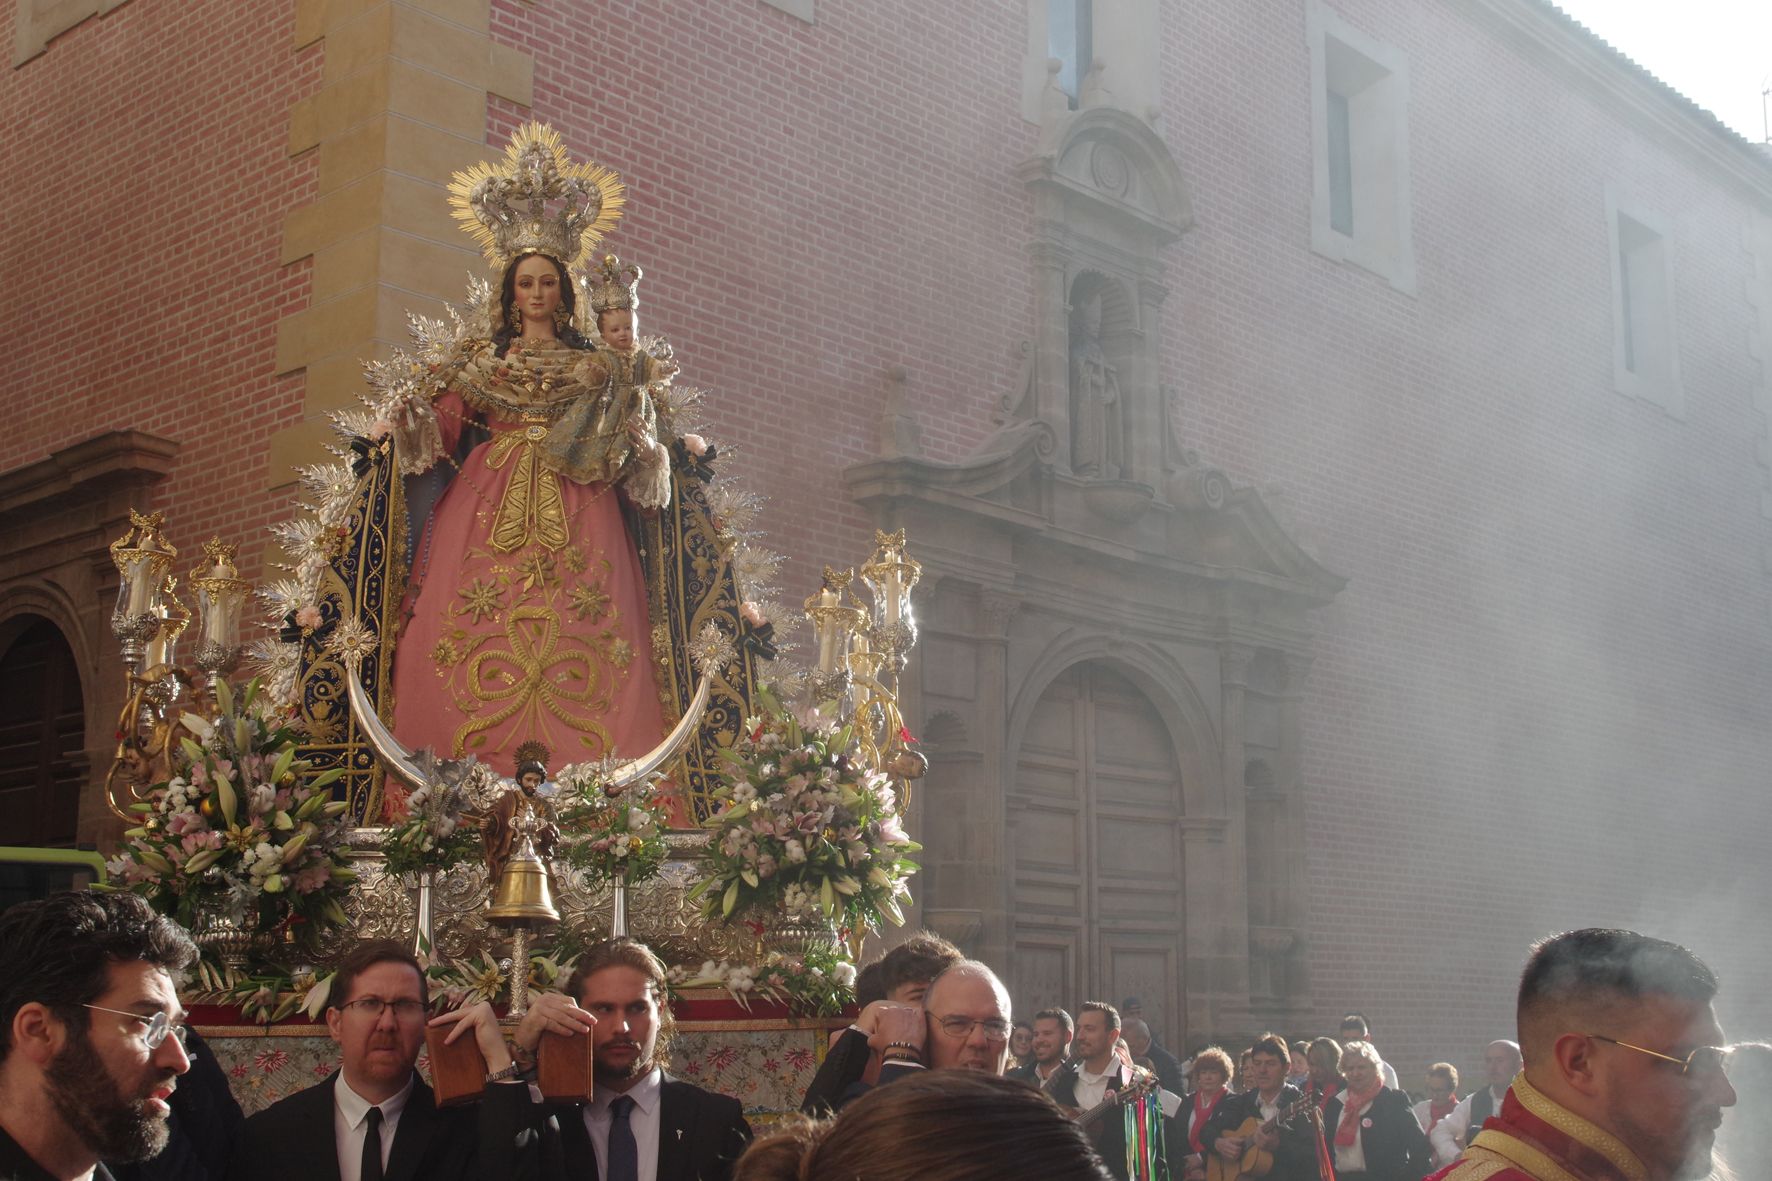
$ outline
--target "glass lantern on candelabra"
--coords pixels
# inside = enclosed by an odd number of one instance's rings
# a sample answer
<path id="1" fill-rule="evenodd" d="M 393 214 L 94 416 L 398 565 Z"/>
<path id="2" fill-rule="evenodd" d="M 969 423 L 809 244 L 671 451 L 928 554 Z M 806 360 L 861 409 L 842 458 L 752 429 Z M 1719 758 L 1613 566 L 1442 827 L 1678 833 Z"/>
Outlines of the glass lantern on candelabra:
<path id="1" fill-rule="evenodd" d="M 813 626 L 818 648 L 818 664 L 809 681 L 813 702 L 843 702 L 848 698 L 851 688 L 851 655 L 855 639 L 867 625 L 868 612 L 855 601 L 850 586 L 854 577 L 854 571 L 838 572 L 826 566 L 820 590 L 805 601 L 805 611 Z M 845 591 L 849 592 L 850 603 L 843 602 Z"/>
<path id="2" fill-rule="evenodd" d="M 141 514 L 131 510 L 129 530 L 109 547 L 121 580 L 112 617 L 112 630 L 119 640 L 127 673 L 133 675 L 142 670 L 149 647 L 166 629 L 166 607 L 167 575 L 178 553 L 159 532 L 164 520 L 162 513 Z M 167 648 L 153 653 L 166 663 Z"/>
<path id="3" fill-rule="evenodd" d="M 203 548 L 207 559 L 192 572 L 188 583 L 197 593 L 200 628 L 194 663 L 208 676 L 210 690 L 213 695 L 216 682 L 231 672 L 243 653 L 240 637 L 241 614 L 253 584 L 239 577 L 235 563 L 236 547 L 213 537 Z"/>

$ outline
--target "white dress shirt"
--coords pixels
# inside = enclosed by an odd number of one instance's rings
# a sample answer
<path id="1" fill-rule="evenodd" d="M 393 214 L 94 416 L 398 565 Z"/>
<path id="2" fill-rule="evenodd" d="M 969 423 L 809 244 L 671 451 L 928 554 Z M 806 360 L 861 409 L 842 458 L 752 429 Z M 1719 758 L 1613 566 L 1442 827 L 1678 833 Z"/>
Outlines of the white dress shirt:
<path id="1" fill-rule="evenodd" d="M 411 1077 L 404 1088 L 380 1104 L 373 1104 L 352 1090 L 341 1072 L 334 1085 L 334 1113 L 335 1141 L 340 1181 L 361 1181 L 362 1157 L 367 1130 L 367 1118 L 371 1107 L 378 1106 L 383 1114 L 380 1132 L 382 1165 L 385 1174 L 400 1116 L 413 1091 L 415 1081 Z"/>
<path id="2" fill-rule="evenodd" d="M 1102 1074 L 1093 1074 L 1079 1061 L 1075 1094 L 1078 1108 L 1082 1111 L 1089 1111 L 1102 1101 L 1110 1083 L 1118 1082 L 1122 1063 L 1115 1057 Z"/>
<path id="3" fill-rule="evenodd" d="M 1461 1143 L 1470 1131 L 1472 1115 L 1472 1102 L 1478 1092 L 1474 1092 L 1461 1100 L 1450 1114 L 1436 1124 L 1429 1134 L 1429 1140 L 1435 1163 L 1439 1168 L 1454 1162 L 1462 1152 Z M 1499 1113 L 1506 1090 L 1505 1085 L 1497 1096 L 1494 1088 L 1490 1088 L 1495 1113 Z"/>
<path id="4" fill-rule="evenodd" d="M 624 1095 L 634 1100 L 635 1106 L 629 1113 L 628 1122 L 636 1144 L 638 1181 L 656 1181 L 661 1123 L 662 1071 L 656 1068 L 625 1092 L 617 1092 L 600 1085 L 595 1086 L 592 1100 L 583 1107 L 583 1119 L 595 1151 L 599 1176 L 608 1177 L 608 1139 L 613 1117 L 610 1106 L 615 1099 Z"/>

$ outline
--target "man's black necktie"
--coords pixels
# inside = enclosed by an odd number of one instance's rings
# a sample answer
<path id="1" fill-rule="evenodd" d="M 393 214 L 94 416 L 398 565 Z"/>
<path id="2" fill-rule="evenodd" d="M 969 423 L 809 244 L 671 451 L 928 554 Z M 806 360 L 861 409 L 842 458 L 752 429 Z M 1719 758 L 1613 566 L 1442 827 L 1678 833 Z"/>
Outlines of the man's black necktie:
<path id="1" fill-rule="evenodd" d="M 384 1115 L 379 1107 L 371 1107 L 367 1114 L 365 1135 L 360 1170 L 360 1181 L 383 1181 L 382 1146 L 381 1127 Z"/>
<path id="2" fill-rule="evenodd" d="M 632 1098 L 624 1095 L 614 1099 L 610 1106 L 612 1119 L 608 1137 L 606 1181 L 638 1181 L 638 1159 L 637 1146 L 630 1123 L 630 1115 L 636 1103 Z"/>

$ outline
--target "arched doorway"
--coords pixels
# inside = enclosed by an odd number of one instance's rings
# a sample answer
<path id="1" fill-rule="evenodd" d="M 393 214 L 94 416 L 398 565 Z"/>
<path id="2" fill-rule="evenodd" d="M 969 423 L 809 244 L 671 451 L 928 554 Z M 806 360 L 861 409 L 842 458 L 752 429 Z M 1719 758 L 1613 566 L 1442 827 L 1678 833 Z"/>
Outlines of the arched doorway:
<path id="1" fill-rule="evenodd" d="M 0 631 L 0 775 L 0 846 L 73 846 L 76 841 L 79 802 L 84 779 L 84 706 L 76 661 L 67 640 L 51 621 L 34 616 L 12 621 L 10 643 Z"/>
<path id="2" fill-rule="evenodd" d="M 1011 984 L 1017 1011 L 1025 1015 L 1055 1004 L 1071 1011 L 1083 1000 L 1119 1001 L 1138 995 L 1151 1027 L 1173 1044 L 1183 1031 L 1182 783 L 1174 740 L 1154 705 L 1136 685 L 1104 662 L 1085 662 L 1070 667 L 1047 687 L 1030 715 L 1007 802 L 1010 863 Z"/>

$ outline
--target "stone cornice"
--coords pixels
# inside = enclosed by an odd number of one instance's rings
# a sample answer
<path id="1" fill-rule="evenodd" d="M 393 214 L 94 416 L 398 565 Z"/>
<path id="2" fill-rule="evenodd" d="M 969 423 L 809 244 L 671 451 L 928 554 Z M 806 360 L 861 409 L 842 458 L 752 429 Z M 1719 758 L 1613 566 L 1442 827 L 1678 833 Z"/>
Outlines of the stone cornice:
<path id="1" fill-rule="evenodd" d="M 136 488 L 159 481 L 169 475 L 180 447 L 177 442 L 139 431 L 117 429 L 60 449 L 45 459 L 0 474 L 0 527 L 12 528 L 31 517 L 94 501 L 119 488 Z"/>
<path id="2" fill-rule="evenodd" d="M 1755 148 L 1707 112 L 1543 0 L 1466 0 L 1455 7 L 1506 38 L 1540 52 L 1548 61 L 1611 100 L 1651 132 L 1685 150 L 1765 204 L 1772 205 L 1772 157 L 1760 158 Z"/>

